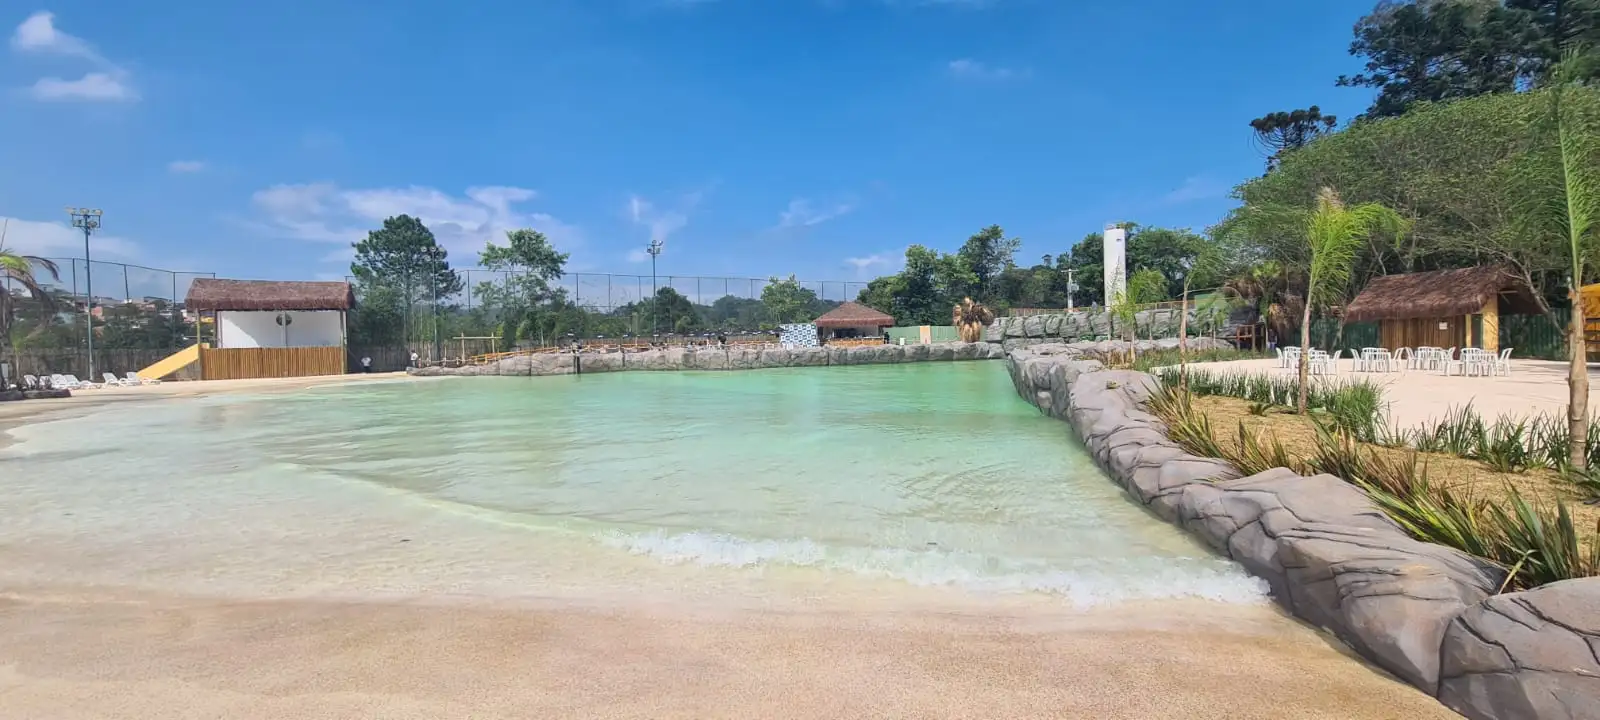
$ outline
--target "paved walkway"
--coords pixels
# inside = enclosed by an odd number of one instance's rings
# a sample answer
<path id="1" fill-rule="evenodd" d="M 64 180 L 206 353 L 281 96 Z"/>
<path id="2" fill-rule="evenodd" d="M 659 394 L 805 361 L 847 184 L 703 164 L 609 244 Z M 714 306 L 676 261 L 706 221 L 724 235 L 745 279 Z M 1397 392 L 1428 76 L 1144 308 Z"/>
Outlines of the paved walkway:
<path id="1" fill-rule="evenodd" d="M 1384 399 L 1389 405 L 1389 420 L 1401 427 L 1411 427 L 1441 418 L 1449 409 L 1470 402 L 1479 415 L 1489 421 L 1501 415 L 1527 417 L 1543 414 L 1564 415 L 1568 399 L 1567 364 L 1562 362 L 1513 359 L 1511 376 L 1485 377 L 1442 376 L 1438 371 L 1409 370 L 1389 373 L 1353 372 L 1351 359 L 1340 360 L 1335 380 L 1366 379 L 1383 387 Z M 1194 366 L 1212 372 L 1236 372 L 1290 376 L 1296 371 L 1278 368 L 1275 359 L 1207 363 Z M 1591 365 L 1589 369 L 1590 386 L 1589 407 L 1591 415 L 1600 413 L 1600 366 Z"/>

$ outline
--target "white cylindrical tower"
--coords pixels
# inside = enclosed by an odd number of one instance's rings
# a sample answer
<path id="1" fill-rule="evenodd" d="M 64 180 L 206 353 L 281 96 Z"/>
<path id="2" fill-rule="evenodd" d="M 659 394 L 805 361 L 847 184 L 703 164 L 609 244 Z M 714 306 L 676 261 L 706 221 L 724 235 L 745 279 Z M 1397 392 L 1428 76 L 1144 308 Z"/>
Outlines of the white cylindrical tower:
<path id="1" fill-rule="evenodd" d="M 1109 223 L 1103 233 L 1104 289 L 1104 303 L 1109 306 L 1126 287 L 1126 230 Z"/>

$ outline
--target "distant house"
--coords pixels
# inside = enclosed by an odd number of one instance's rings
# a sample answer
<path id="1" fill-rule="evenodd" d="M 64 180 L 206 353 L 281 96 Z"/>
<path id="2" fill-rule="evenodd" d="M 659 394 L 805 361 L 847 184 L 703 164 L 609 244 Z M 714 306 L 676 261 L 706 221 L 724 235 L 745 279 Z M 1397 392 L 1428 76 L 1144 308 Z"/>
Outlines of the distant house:
<path id="1" fill-rule="evenodd" d="M 867 337 L 881 335 L 884 328 L 895 326 L 894 317 L 857 302 L 847 301 L 817 318 L 813 323 L 825 338 L 846 338 Z"/>
<path id="2" fill-rule="evenodd" d="M 1384 276 L 1373 279 L 1345 309 L 1344 320 L 1348 322 L 1378 322 L 1380 326 L 1380 345 L 1388 349 L 1427 346 L 1445 348 L 1477 347 L 1494 352 L 1499 350 L 1499 317 L 1503 315 L 1534 314 L 1540 311 L 1535 293 L 1515 274 L 1497 265 Z"/>

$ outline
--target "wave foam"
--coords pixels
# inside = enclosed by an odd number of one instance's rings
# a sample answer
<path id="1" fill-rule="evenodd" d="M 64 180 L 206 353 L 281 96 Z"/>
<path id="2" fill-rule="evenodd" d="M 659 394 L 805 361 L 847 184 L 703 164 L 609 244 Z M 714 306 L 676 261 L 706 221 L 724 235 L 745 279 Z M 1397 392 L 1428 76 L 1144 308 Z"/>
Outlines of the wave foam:
<path id="1" fill-rule="evenodd" d="M 752 540 L 721 533 L 697 532 L 670 534 L 665 532 L 627 533 L 613 531 L 599 535 L 604 544 L 668 563 L 733 568 L 757 568 L 783 566 L 839 571 L 867 577 L 890 578 L 918 586 L 945 586 L 986 593 L 1038 592 L 1059 596 L 1083 607 L 1119 601 L 1196 598 L 1231 603 L 1256 603 L 1265 600 L 1269 588 L 1263 580 L 1249 576 L 1233 563 L 1213 558 L 1150 557 L 1105 559 L 1084 558 L 1053 566 L 1044 560 L 1005 558 L 945 549 L 842 548 L 825 546 L 808 539 L 788 540 Z"/>

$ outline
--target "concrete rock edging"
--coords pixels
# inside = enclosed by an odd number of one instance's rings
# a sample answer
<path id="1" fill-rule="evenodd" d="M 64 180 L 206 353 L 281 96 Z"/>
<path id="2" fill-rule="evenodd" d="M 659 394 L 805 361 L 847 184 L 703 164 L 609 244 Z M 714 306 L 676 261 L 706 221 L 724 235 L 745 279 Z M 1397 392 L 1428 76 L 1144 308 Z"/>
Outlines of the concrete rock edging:
<path id="1" fill-rule="evenodd" d="M 1096 463 L 1152 513 L 1181 526 L 1270 585 L 1273 598 L 1295 616 L 1331 632 L 1368 660 L 1433 696 L 1452 709 L 1474 719 L 1600 718 L 1600 579 L 1567 581 L 1524 592 L 1495 595 L 1505 572 L 1491 564 L 1449 548 L 1412 539 L 1372 504 L 1363 491 L 1332 475 L 1304 477 L 1282 467 L 1245 478 L 1223 460 L 1193 456 L 1166 437 L 1164 424 L 1144 408 L 1157 379 L 1147 373 L 1106 369 L 1079 345 L 1043 344 L 1011 350 L 1005 359 L 1017 392 L 1047 415 L 1070 422 Z"/>
<path id="2" fill-rule="evenodd" d="M 514 356 L 484 365 L 450 368 L 438 367 L 412 368 L 408 373 L 419 376 L 537 376 L 629 371 L 742 370 L 771 368 L 887 364 L 911 362 L 1002 359 L 1005 351 L 998 345 L 986 343 L 950 342 L 933 344 L 800 348 L 733 348 L 711 347 L 672 348 L 627 353 L 613 352 L 558 353 Z"/>

